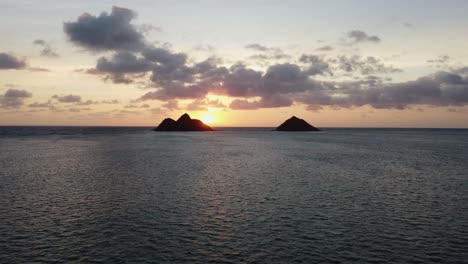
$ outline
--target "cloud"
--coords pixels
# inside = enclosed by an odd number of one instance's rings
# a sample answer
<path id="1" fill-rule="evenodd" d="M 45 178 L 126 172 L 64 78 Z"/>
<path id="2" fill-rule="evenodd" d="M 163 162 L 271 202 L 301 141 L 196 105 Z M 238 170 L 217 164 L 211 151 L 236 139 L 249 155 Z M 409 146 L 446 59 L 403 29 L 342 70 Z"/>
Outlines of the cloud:
<path id="1" fill-rule="evenodd" d="M 104 100 L 100 101 L 86 100 L 87 101 L 79 100 L 79 101 L 74 103 L 74 105 L 83 106 L 91 105 L 106 104 L 117 104 L 121 103 L 119 101 L 114 99 L 115 100 Z M 76 101 L 76 98 L 75 99 Z"/>
<path id="2" fill-rule="evenodd" d="M 394 73 L 401 72 L 401 70 L 392 66 L 388 66 L 383 63 L 378 59 L 372 56 L 364 57 L 357 55 L 348 56 L 344 55 L 339 56 L 337 61 L 338 65 L 338 68 L 346 72 L 359 72 L 363 75 L 389 73 Z"/>
<path id="3" fill-rule="evenodd" d="M 37 67 L 29 67 L 27 68 L 29 71 L 36 72 L 50 72 L 50 70 L 45 68 Z"/>
<path id="4" fill-rule="evenodd" d="M 73 95 L 69 94 L 71 95 L 65 95 L 61 96 L 57 95 L 53 95 L 52 98 L 57 100 L 58 102 L 63 103 L 78 103 L 82 101 L 82 100 L 81 96 L 77 95 Z"/>
<path id="5" fill-rule="evenodd" d="M 266 66 L 267 65 L 273 61 L 278 61 L 288 59 L 292 58 L 291 57 L 290 55 L 285 53 L 281 48 L 275 47 L 268 47 L 261 45 L 257 43 L 253 43 L 253 44 L 246 45 L 245 48 L 251 50 L 255 51 L 260 53 L 258 53 L 252 55 L 248 58 L 253 61 L 257 64 L 262 66 Z"/>
<path id="6" fill-rule="evenodd" d="M 21 107 L 24 103 L 24 100 L 28 98 L 32 97 L 32 95 L 29 91 L 16 89 L 9 89 L 2 95 L 0 95 L 0 108 L 17 108 Z"/>
<path id="7" fill-rule="evenodd" d="M 111 80 L 115 83 L 130 83 L 139 76 L 137 75 L 147 72 L 151 70 L 152 66 L 151 62 L 141 57 L 137 57 L 134 53 L 126 51 L 119 51 L 110 58 L 102 57 L 98 59 L 95 69 L 88 69 L 86 72 L 90 74 L 102 75 L 104 80 Z M 127 75 L 132 75 L 130 77 Z"/>
<path id="8" fill-rule="evenodd" d="M 381 38 L 375 35 L 370 35 L 363 31 L 359 30 L 354 30 L 347 32 L 346 36 L 353 45 L 355 43 L 370 42 L 376 43 L 381 42 Z"/>
<path id="9" fill-rule="evenodd" d="M 267 47 L 256 43 L 253 44 L 249 44 L 244 47 L 247 49 L 251 49 L 257 51 L 261 51 L 263 52 L 268 51 L 271 49 Z"/>
<path id="10" fill-rule="evenodd" d="M 264 97 L 259 100 L 250 102 L 250 101 L 242 99 L 236 99 L 232 101 L 229 107 L 235 110 L 251 110 L 263 108 L 272 108 L 287 107 L 293 105 L 293 100 L 287 96 L 279 94 L 275 94 L 273 95 Z"/>
<path id="11" fill-rule="evenodd" d="M 51 104 L 50 102 L 42 103 L 35 102 L 33 103 L 28 105 L 28 107 L 39 108 L 48 108 L 52 105 Z"/>
<path id="12" fill-rule="evenodd" d="M 75 95 L 67 95 L 61 96 L 55 95 L 50 98 L 47 102 L 39 103 L 41 102 L 36 102 L 26 105 L 31 108 L 47 108 L 56 112 L 65 112 L 63 111 L 76 112 L 88 110 L 92 109 L 88 107 L 79 107 L 82 106 L 89 106 L 103 104 L 119 104 L 119 100 L 104 100 L 100 101 L 86 100 L 87 101 L 82 100 L 81 96 Z M 69 108 L 64 110 L 57 107 L 57 103 L 66 103 Z M 57 100 L 55 101 L 51 99 Z"/>
<path id="13" fill-rule="evenodd" d="M 112 56 L 99 58 L 95 68 L 87 71 L 117 83 L 129 83 L 149 75 L 147 88 L 151 89 L 136 101 L 153 100 L 166 101 L 162 108 L 171 110 L 180 108 L 176 100 L 183 99 L 193 100 L 186 107 L 190 109 L 205 109 L 217 103 L 206 99 L 209 94 L 231 97 L 232 100 L 229 107 L 233 109 L 251 109 L 285 107 L 297 104 L 305 105 L 306 109 L 315 110 L 325 106 L 336 108 L 347 108 L 368 105 L 375 108 L 398 109 L 422 105 L 455 107 L 468 105 L 468 70 L 460 68 L 449 72 L 440 71 L 408 82 L 392 83 L 388 75 L 398 73 L 402 70 L 384 63 L 381 59 L 372 56 L 316 54 L 305 54 L 295 59 L 278 48 L 267 47 L 256 43 L 248 44 L 245 48 L 257 52 L 248 59 L 263 63 L 261 69 L 249 67 L 242 61 L 229 66 L 222 63 L 221 59 L 213 57 L 197 62 L 190 60 L 187 54 L 171 51 L 170 45 L 159 46 L 150 45 L 130 22 L 136 15 L 128 9 L 114 8 L 111 14 L 103 13 L 99 16 L 82 15 L 76 22 L 66 24 L 73 33 L 84 31 L 85 35 L 67 33 L 74 42 L 93 51 L 113 51 Z M 359 30 L 354 30 L 347 33 L 347 41 L 351 44 L 382 41 L 379 37 Z M 97 32 L 104 35 L 90 39 L 89 36 L 94 36 Z M 342 76 L 348 77 L 344 80 L 336 81 Z M 126 37 L 119 37 L 121 33 Z M 219 106 L 225 106 L 219 102 Z"/>
<path id="14" fill-rule="evenodd" d="M 84 108 L 82 107 L 83 108 L 73 107 L 69 107 L 71 108 L 66 109 L 66 111 L 75 113 L 83 111 L 88 111 L 92 109 L 85 107 Z"/>
<path id="15" fill-rule="evenodd" d="M 218 100 L 200 99 L 198 99 L 194 100 L 184 108 L 187 110 L 192 111 L 205 111 L 209 109 L 207 108 L 224 108 L 227 106 L 222 103 L 222 102 Z"/>
<path id="16" fill-rule="evenodd" d="M 404 27 L 408 27 L 409 28 L 415 26 L 413 24 L 408 22 L 404 22 L 403 25 Z"/>
<path id="17" fill-rule="evenodd" d="M 0 53 L 0 70 L 11 70 L 9 69 L 18 70 L 28 70 L 34 72 L 49 72 L 49 70 L 44 68 L 38 67 L 32 67 L 28 66 L 25 59 L 21 59 L 12 54 L 4 53 Z"/>
<path id="18" fill-rule="evenodd" d="M 309 65 L 307 70 L 309 75 L 323 75 L 327 74 L 329 75 L 333 75 L 332 70 L 330 65 L 323 57 L 315 55 L 308 55 L 304 54 L 300 57 L 299 61 L 303 63 L 307 63 Z"/>
<path id="19" fill-rule="evenodd" d="M 59 57 L 58 53 L 51 47 L 51 45 L 44 40 L 40 39 L 37 39 L 33 41 L 33 44 L 38 46 L 42 47 L 41 54 L 41 56 L 50 57 Z"/>
<path id="20" fill-rule="evenodd" d="M 269 67 L 265 73 L 253 70 L 241 65 L 233 66 L 225 73 L 219 86 L 212 85 L 204 86 L 200 84 L 193 84 L 189 86 L 182 86 L 181 90 L 170 87 L 163 87 L 156 91 L 147 93 L 142 99 L 156 99 L 160 100 L 185 98 L 193 98 L 198 99 L 197 104 L 193 105 L 192 109 L 209 93 L 244 98 L 233 100 L 229 107 L 233 109 L 250 109 L 284 107 L 297 103 L 305 104 L 309 109 L 315 109 L 319 106 L 344 107 L 348 108 L 369 105 L 375 108 L 396 109 L 403 109 L 413 105 L 452 106 L 462 106 L 468 104 L 468 79 L 460 75 L 447 72 L 441 72 L 420 78 L 414 81 L 398 83 L 385 83 L 385 79 L 369 75 L 364 80 L 344 82 L 318 81 L 313 79 L 307 69 L 301 69 L 297 64 L 277 64 Z M 246 98 L 261 98 L 252 101 Z"/>
<path id="21" fill-rule="evenodd" d="M 347 108 L 368 105 L 378 109 L 404 109 L 414 105 L 447 106 L 463 106 L 468 104 L 468 79 L 457 74 L 446 72 L 439 72 L 419 78 L 414 81 L 386 84 L 379 82 L 362 81 L 358 82 L 349 82 L 323 83 L 320 89 L 309 89 L 305 92 L 295 96 L 295 100 L 310 106 L 328 106 L 343 107 Z"/>
<path id="22" fill-rule="evenodd" d="M 179 108 L 178 101 L 176 100 L 168 100 L 164 105 L 163 103 L 163 107 L 166 109 L 170 110 L 171 111 L 180 109 Z"/>
<path id="23" fill-rule="evenodd" d="M 333 47 L 328 45 L 324 46 L 323 46 L 316 49 L 318 51 L 326 52 L 327 51 L 332 51 L 333 49 Z"/>
<path id="24" fill-rule="evenodd" d="M 29 92 L 25 90 L 9 89 L 8 89 L 3 96 L 7 98 L 27 98 L 32 96 L 33 95 Z"/>
<path id="25" fill-rule="evenodd" d="M 112 100 L 104 100 L 99 103 L 106 104 L 117 104 L 121 103 L 117 100 L 116 99 Z"/>
<path id="26" fill-rule="evenodd" d="M 161 27 L 158 27 L 151 24 L 144 24 L 137 26 L 139 32 L 146 35 L 153 31 L 161 32 L 163 31 Z"/>
<path id="27" fill-rule="evenodd" d="M 144 108 L 149 108 L 150 106 L 149 104 L 145 104 L 137 105 L 133 104 L 129 104 L 125 106 L 124 107 L 124 108 L 129 109 Z"/>
<path id="28" fill-rule="evenodd" d="M 438 68 L 447 68 L 449 67 L 452 60 L 452 59 L 450 56 L 446 55 L 441 55 L 434 59 L 428 60 L 426 61 L 432 66 Z"/>
<path id="29" fill-rule="evenodd" d="M 98 16 L 94 16 L 87 13 L 82 14 L 75 22 L 68 22 L 64 23 L 63 28 L 70 41 L 77 45 L 85 48 L 93 52 L 115 50 L 140 50 L 145 47 L 144 38 L 143 33 L 138 30 L 137 26 L 130 23 L 136 17 L 136 13 L 129 9 L 114 6 L 110 14 L 103 12 Z"/>
<path id="30" fill-rule="evenodd" d="M 173 69 L 181 66 L 185 64 L 187 60 L 187 55 L 183 53 L 173 53 L 169 50 L 165 48 L 149 47 L 142 51 L 142 55 L 149 61 L 153 62 L 158 63 L 159 66 L 163 66 L 167 68 Z"/>
<path id="31" fill-rule="evenodd" d="M 186 81 L 188 77 L 192 75 L 189 68 L 185 66 L 187 58 L 187 55 L 183 53 L 173 53 L 169 50 L 165 48 L 153 47 L 146 47 L 140 54 L 128 51 L 119 51 L 113 54 L 111 58 L 102 57 L 98 59 L 96 67 L 92 69 L 89 69 L 85 72 L 92 74 L 102 75 L 105 80 L 111 80 L 115 83 L 132 83 L 136 79 L 144 76 L 145 73 L 152 71 L 153 73 L 152 81 L 161 83 L 179 79 Z M 204 67 L 201 63 L 198 67 Z M 194 68 L 193 70 L 198 70 Z"/>
<path id="32" fill-rule="evenodd" d="M 23 69 L 26 67 L 26 63 L 24 60 L 20 59 L 15 56 L 11 54 L 5 53 L 0 53 L 0 70 L 5 69 L 14 69 L 16 70 Z"/>
<path id="33" fill-rule="evenodd" d="M 126 51 L 121 51 L 115 54 L 111 57 L 113 58 L 109 59 L 102 57 L 97 61 L 96 70 L 103 73 L 117 74 L 134 73 L 139 73 L 149 71 L 151 68 L 151 64 L 147 60 L 143 58 L 139 58 L 134 54 L 130 52 Z"/>
<path id="34" fill-rule="evenodd" d="M 215 51 L 215 47 L 211 45 L 207 44 L 203 44 L 205 45 L 197 45 L 193 47 L 193 50 L 202 52 L 213 53 Z"/>

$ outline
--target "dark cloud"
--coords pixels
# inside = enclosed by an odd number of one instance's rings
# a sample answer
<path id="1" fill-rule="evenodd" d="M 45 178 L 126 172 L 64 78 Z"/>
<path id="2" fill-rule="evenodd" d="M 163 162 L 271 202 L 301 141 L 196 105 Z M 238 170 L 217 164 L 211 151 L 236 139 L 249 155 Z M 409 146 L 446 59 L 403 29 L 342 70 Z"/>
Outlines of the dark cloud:
<path id="1" fill-rule="evenodd" d="M 440 72 L 427 76 L 425 76 L 413 81 L 398 83 L 384 84 L 380 82 L 350 82 L 324 83 L 320 89 L 313 90 L 309 90 L 295 97 L 297 101 L 308 105 L 312 105 L 346 107 L 356 107 L 369 105 L 375 108 L 386 109 L 403 109 L 415 105 L 448 106 L 463 106 L 468 104 L 468 79 L 457 74 L 446 72 Z"/>
<path id="2" fill-rule="evenodd" d="M 24 103 L 24 100 L 33 96 L 32 95 L 31 93 L 25 90 L 13 89 L 9 89 L 2 95 L 0 95 L 0 108 L 17 108 L 21 107 Z"/>
<path id="3" fill-rule="evenodd" d="M 114 54 L 112 58 L 109 59 L 104 57 L 99 58 L 97 62 L 96 68 L 89 71 L 87 73 L 98 74 L 102 74 L 106 76 L 116 83 L 129 83 L 133 80 L 126 78 L 125 74 L 130 74 L 143 73 L 151 70 L 151 62 L 150 62 L 144 58 L 138 57 L 134 54 L 130 52 L 126 51 L 121 51 Z"/>
<path id="4" fill-rule="evenodd" d="M 3 96 L 7 98 L 27 98 L 32 96 L 33 95 L 29 92 L 25 90 L 9 89 L 8 89 Z"/>
<path id="5" fill-rule="evenodd" d="M 77 45 L 93 51 L 122 50 L 142 50 L 145 46 L 143 33 L 138 30 L 137 26 L 130 23 L 136 17 L 136 13 L 129 9 L 114 6 L 110 14 L 103 12 L 98 16 L 94 16 L 87 13 L 82 14 L 75 22 L 70 22 L 64 23 L 63 28 L 70 41 Z"/>
<path id="6" fill-rule="evenodd" d="M 91 100 L 82 101 L 80 97 L 80 100 L 77 102 L 75 102 L 75 105 L 83 106 L 94 105 L 101 103 L 99 101 L 95 101 Z"/>
<path id="7" fill-rule="evenodd" d="M 333 49 L 333 47 L 328 45 L 324 46 L 323 46 L 316 49 L 317 51 L 321 51 L 325 52 L 328 51 L 332 51 Z"/>
<path id="8" fill-rule="evenodd" d="M 28 107 L 35 108 L 44 108 L 55 109 L 55 107 L 51 101 L 47 101 L 49 102 L 41 103 L 35 102 L 28 105 Z"/>
<path id="9" fill-rule="evenodd" d="M 167 68 L 168 70 L 172 70 L 182 66 L 186 63 L 187 59 L 187 55 L 183 53 L 173 53 L 169 50 L 165 48 L 151 47 L 144 49 L 142 54 L 147 60 L 158 64 L 156 66 Z"/>
<path id="10" fill-rule="evenodd" d="M 33 41 L 33 44 L 41 47 L 42 48 L 41 52 L 41 56 L 52 57 L 59 57 L 58 53 L 51 47 L 51 45 L 44 40 L 40 39 L 37 39 Z"/>
<path id="11" fill-rule="evenodd" d="M 242 64 L 236 64 L 228 68 L 218 65 L 213 61 L 201 68 L 202 63 L 181 67 L 186 70 L 183 78 L 164 78 L 165 81 L 154 82 L 157 90 L 149 92 L 139 99 L 144 100 L 200 99 L 196 103 L 198 107 L 202 99 L 209 93 L 236 97 L 249 98 L 260 97 L 256 101 L 237 99 L 229 106 L 236 109 L 251 109 L 289 106 L 293 104 L 295 95 L 307 92 L 314 91 L 314 95 L 318 94 L 324 98 L 330 97 L 327 88 L 337 90 L 336 85 L 323 82 L 312 79 L 315 75 L 332 75 L 334 70 L 349 72 L 356 71 L 367 76 L 364 80 L 353 84 L 368 87 L 372 85 L 382 84 L 385 82 L 379 77 L 369 75 L 376 73 L 391 73 L 399 71 L 383 64 L 373 57 L 364 58 L 360 57 L 344 57 L 340 60 L 336 59 L 331 66 L 324 57 L 313 55 L 303 55 L 300 59 L 301 65 L 287 63 L 271 65 L 264 72 L 252 69 Z M 152 75 L 165 75 L 168 73 L 154 70 Z"/>
<path id="12" fill-rule="evenodd" d="M 378 36 L 374 35 L 370 35 L 363 31 L 359 30 L 352 30 L 347 33 L 346 36 L 349 40 L 352 43 L 371 42 L 377 43 L 381 41 L 381 40 Z"/>
<path id="13" fill-rule="evenodd" d="M 258 51 L 260 51 L 264 52 L 269 50 L 271 49 L 267 47 L 256 43 L 252 44 L 249 44 L 245 46 L 246 49 L 250 49 Z"/>
<path id="14" fill-rule="evenodd" d="M 9 69 L 13 69 L 17 70 L 26 68 L 26 63 L 24 60 L 20 59 L 15 56 L 11 54 L 5 53 L 0 53 L 0 70 L 5 69 L 5 70 Z"/>
<path id="15" fill-rule="evenodd" d="M 173 110 L 179 108 L 177 99 L 191 99 L 188 109 L 206 109 L 214 105 L 225 107 L 222 103 L 208 100 L 206 96 L 210 94 L 226 96 L 234 98 L 229 107 L 235 109 L 251 109 L 285 107 L 295 104 L 305 104 L 307 109 L 314 110 L 324 106 L 339 108 L 357 107 L 367 105 L 377 108 L 398 109 L 421 105 L 442 106 L 468 106 L 468 89 L 467 70 L 459 69 L 452 72 L 440 72 L 408 82 L 390 83 L 391 79 L 387 75 L 401 72 L 401 70 L 385 63 L 380 59 L 372 56 L 346 55 L 333 56 L 323 53 L 319 55 L 305 54 L 296 60 L 278 48 L 267 47 L 259 44 L 250 44 L 245 47 L 257 53 L 249 58 L 264 63 L 264 70 L 249 67 L 240 62 L 230 66 L 224 65 L 219 58 L 212 57 L 200 62 L 192 62 L 185 53 L 172 52 L 169 45 L 157 47 L 147 44 L 140 32 L 130 22 L 136 15 L 128 9 L 114 8 L 111 14 L 104 13 L 97 17 L 86 15 L 81 16 L 77 22 L 66 24 L 74 34 L 67 32 L 72 41 L 93 51 L 104 50 L 111 50 L 115 53 L 110 57 L 103 57 L 98 60 L 95 68 L 86 72 L 100 75 L 117 83 L 129 83 L 138 78 L 150 75 L 147 88 L 152 89 L 126 108 L 141 107 L 136 102 L 146 100 L 156 100 L 165 101 L 164 109 Z M 353 44 L 363 42 L 381 42 L 380 37 L 357 30 L 347 32 L 348 43 Z M 353 81 L 332 81 L 341 76 L 345 76 Z M 102 31 L 103 37 L 89 38 Z M 85 37 L 81 36 L 76 32 L 85 32 Z M 125 38 L 114 37 L 122 33 Z M 80 97 L 75 103 L 82 102 Z M 72 99 L 61 99 L 67 101 Z"/>
<path id="16" fill-rule="evenodd" d="M 189 77 L 193 74 L 192 70 L 198 70 L 194 68 L 192 69 L 186 66 L 187 55 L 183 53 L 173 53 L 169 50 L 165 48 L 151 47 L 147 47 L 139 54 L 128 51 L 118 51 L 110 58 L 102 57 L 98 59 L 96 67 L 85 71 L 90 74 L 95 74 L 103 76 L 105 80 L 110 80 L 116 83 L 131 83 L 136 79 L 144 76 L 148 72 L 153 72 L 152 79 L 153 83 L 162 83 L 171 82 L 176 80 L 187 81 Z M 203 65 L 197 66 L 202 67 Z"/>
<path id="17" fill-rule="evenodd" d="M 82 100 L 81 96 L 77 95 L 73 95 L 69 94 L 71 95 L 65 95 L 61 96 L 57 95 L 53 95 L 52 98 L 57 100 L 58 102 L 63 103 L 78 103 L 82 101 Z"/>
<path id="18" fill-rule="evenodd" d="M 45 68 L 37 67 L 29 67 L 27 68 L 29 71 L 36 72 L 50 72 L 50 70 Z"/>
<path id="19" fill-rule="evenodd" d="M 325 75 L 323 74 L 333 75 L 332 70 L 330 65 L 323 57 L 315 55 L 305 55 L 305 54 L 300 57 L 299 61 L 303 63 L 305 63 L 309 65 L 307 69 L 308 74 L 313 75 Z"/>
<path id="20" fill-rule="evenodd" d="M 275 47 L 268 47 L 255 43 L 254 44 L 250 44 L 245 46 L 246 49 L 252 50 L 260 53 L 252 55 L 249 58 L 249 59 L 260 65 L 264 66 L 269 64 L 273 61 L 277 61 L 281 60 L 290 59 L 291 57 L 290 55 L 285 53 L 282 49 Z"/>
<path id="21" fill-rule="evenodd" d="M 376 74 L 384 74 L 401 72 L 401 70 L 392 66 L 388 66 L 386 65 L 378 59 L 372 56 L 364 57 L 358 55 L 348 56 L 344 55 L 340 55 L 337 59 L 337 67 L 341 70 L 348 72 L 358 72 L 363 75 Z"/>
<path id="22" fill-rule="evenodd" d="M 237 65 L 230 68 L 224 73 L 220 86 L 211 85 L 193 84 L 189 86 L 171 87 L 161 87 L 156 91 L 147 93 L 142 99 L 156 99 L 160 100 L 175 99 L 185 99 L 194 98 L 198 99 L 193 107 L 200 106 L 203 98 L 209 93 L 245 98 L 260 98 L 253 101 L 245 99 L 235 99 L 229 106 L 234 109 L 251 109 L 281 107 L 291 106 L 294 102 L 305 104 L 311 109 L 315 109 L 319 106 L 344 107 L 357 107 L 365 105 L 369 105 L 375 108 L 402 109 L 414 105 L 451 106 L 462 106 L 468 104 L 468 82 L 467 78 L 457 74 L 446 72 L 441 72 L 420 78 L 415 81 L 399 83 L 385 83 L 386 79 L 371 75 L 361 80 L 346 82 L 318 81 L 311 78 L 310 72 L 294 64 L 277 64 L 269 67 L 265 73 L 253 70 L 241 65 Z M 371 70 L 365 70 L 367 74 Z"/>
<path id="23" fill-rule="evenodd" d="M 103 104 L 117 104 L 121 103 L 117 100 L 115 99 L 113 100 L 104 100 L 100 102 Z"/>

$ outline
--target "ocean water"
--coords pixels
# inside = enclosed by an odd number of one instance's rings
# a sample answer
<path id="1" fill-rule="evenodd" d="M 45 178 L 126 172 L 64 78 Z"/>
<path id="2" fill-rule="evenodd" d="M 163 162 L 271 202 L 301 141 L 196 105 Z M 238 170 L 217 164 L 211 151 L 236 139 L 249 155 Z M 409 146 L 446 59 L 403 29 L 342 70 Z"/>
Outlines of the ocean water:
<path id="1" fill-rule="evenodd" d="M 430 129 L 328 129 L 315 133 L 298 133 L 276 132 L 265 129 L 242 129 L 200 133 L 175 133 L 153 132 L 145 128 L 26 128 L 0 127 L 0 263 L 46 263 L 61 262 L 112 263 L 468 263 L 468 130 Z"/>

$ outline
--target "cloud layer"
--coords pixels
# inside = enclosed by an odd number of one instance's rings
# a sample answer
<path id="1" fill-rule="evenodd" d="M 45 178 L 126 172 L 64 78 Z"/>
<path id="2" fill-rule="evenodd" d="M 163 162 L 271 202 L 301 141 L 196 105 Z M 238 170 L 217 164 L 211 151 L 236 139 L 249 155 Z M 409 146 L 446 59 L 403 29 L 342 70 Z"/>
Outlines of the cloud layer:
<path id="1" fill-rule="evenodd" d="M 441 71 L 407 82 L 389 82 L 389 75 L 396 74 L 402 70 L 384 63 L 382 59 L 371 56 L 320 53 L 316 54 L 303 54 L 299 57 L 286 54 L 280 49 L 267 47 L 256 43 L 247 45 L 247 49 L 256 52 L 250 59 L 261 59 L 265 63 L 264 70 L 247 66 L 245 61 L 226 66 L 220 58 L 212 57 L 197 62 L 192 61 L 186 53 L 174 52 L 166 47 L 158 47 L 149 43 L 131 22 L 137 14 L 129 9 L 114 7 L 111 13 L 103 13 L 98 16 L 83 14 L 74 22 L 64 23 L 64 30 L 72 42 L 91 51 L 114 51 L 111 56 L 98 58 L 95 68 L 86 71 L 116 83 L 130 83 L 136 80 L 144 80 L 151 89 L 138 100 L 155 100 L 166 101 L 166 109 L 178 109 L 177 99 L 193 99 L 190 109 L 202 109 L 213 104 L 222 106 L 206 99 L 209 94 L 228 96 L 232 99 L 229 107 L 233 109 L 251 109 L 285 107 L 297 104 L 303 104 L 309 109 L 316 109 L 324 106 L 339 107 L 357 107 L 367 105 L 377 108 L 394 109 L 402 109 L 415 105 L 446 106 L 463 106 L 468 104 L 468 86 L 467 71 Z M 351 30 L 346 35 L 348 43 L 354 44 L 364 42 L 379 43 L 382 39 L 376 35 L 370 35 L 360 30 Z M 332 51 L 331 46 L 323 46 L 319 51 Z"/>

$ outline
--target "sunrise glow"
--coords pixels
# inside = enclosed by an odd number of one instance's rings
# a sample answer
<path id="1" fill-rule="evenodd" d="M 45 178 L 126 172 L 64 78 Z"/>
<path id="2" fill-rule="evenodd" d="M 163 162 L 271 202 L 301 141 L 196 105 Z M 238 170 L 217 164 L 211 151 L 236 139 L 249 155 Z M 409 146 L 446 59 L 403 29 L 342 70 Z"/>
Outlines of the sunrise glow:
<path id="1" fill-rule="evenodd" d="M 201 121 L 205 123 L 206 124 L 212 124 L 214 121 L 214 117 L 211 115 L 205 115 L 201 117 Z"/>
<path id="2" fill-rule="evenodd" d="M 468 127 L 468 60 L 466 27 L 468 2 L 448 3 L 444 1 L 425 3 L 424 13 L 417 1 L 390 2 L 365 0 L 355 5 L 345 1 L 275 1 L 271 4 L 241 0 L 220 4 L 216 1 L 186 2 L 175 5 L 159 1 L 118 1 L 116 7 L 105 1 L 88 1 L 82 2 L 49 0 L 47 6 L 35 1 L 16 0 L 0 2 L 0 12 L 6 22 L 0 25 L 3 40 L 0 45 L 0 125 L 135 126 L 153 126 L 168 116 L 178 116 L 188 113 L 208 124 L 215 122 L 217 126 L 252 127 L 273 127 L 293 115 L 302 116 L 323 127 Z M 192 14 L 198 12 L 195 19 Z"/>

